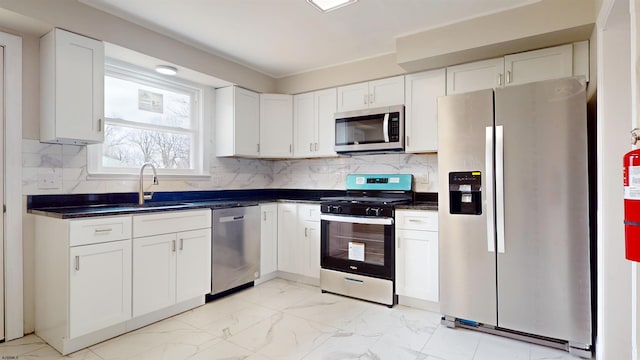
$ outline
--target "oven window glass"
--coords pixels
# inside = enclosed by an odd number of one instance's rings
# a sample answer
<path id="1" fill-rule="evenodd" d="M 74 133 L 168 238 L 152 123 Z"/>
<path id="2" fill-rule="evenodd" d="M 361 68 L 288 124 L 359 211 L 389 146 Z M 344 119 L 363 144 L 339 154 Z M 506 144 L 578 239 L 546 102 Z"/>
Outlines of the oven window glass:
<path id="1" fill-rule="evenodd" d="M 327 255 L 332 258 L 343 260 L 358 261 L 373 265 L 381 266 L 385 265 L 384 257 L 385 239 L 385 225 L 359 224 L 336 222 L 329 222 L 327 238 Z"/>

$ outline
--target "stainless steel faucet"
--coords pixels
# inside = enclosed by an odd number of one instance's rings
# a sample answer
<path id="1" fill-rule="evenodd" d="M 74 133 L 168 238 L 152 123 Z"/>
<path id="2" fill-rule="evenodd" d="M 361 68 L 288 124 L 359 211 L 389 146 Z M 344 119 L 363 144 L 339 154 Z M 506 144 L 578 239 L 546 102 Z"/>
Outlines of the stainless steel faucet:
<path id="1" fill-rule="evenodd" d="M 145 200 L 149 200 L 153 197 L 153 192 L 148 193 L 150 194 L 146 194 L 144 193 L 143 184 L 143 173 L 146 166 L 150 166 L 152 168 L 153 174 L 153 185 L 158 185 L 159 182 L 158 182 L 156 169 L 154 165 L 150 162 L 146 162 L 141 166 L 139 180 L 139 205 L 143 205 Z"/>

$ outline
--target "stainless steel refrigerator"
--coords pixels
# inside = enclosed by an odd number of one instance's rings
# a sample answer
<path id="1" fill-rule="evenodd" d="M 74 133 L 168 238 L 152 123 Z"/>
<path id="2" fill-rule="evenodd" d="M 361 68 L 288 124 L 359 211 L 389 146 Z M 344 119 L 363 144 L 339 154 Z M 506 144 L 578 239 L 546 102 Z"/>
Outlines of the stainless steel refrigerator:
<path id="1" fill-rule="evenodd" d="M 520 337 L 563 348 L 580 356 L 590 356 L 592 340 L 590 269 L 586 100 L 584 79 L 569 78 L 442 97 L 438 99 L 439 240 L 440 246 L 440 305 L 444 323 L 449 326 L 464 326 Z"/>

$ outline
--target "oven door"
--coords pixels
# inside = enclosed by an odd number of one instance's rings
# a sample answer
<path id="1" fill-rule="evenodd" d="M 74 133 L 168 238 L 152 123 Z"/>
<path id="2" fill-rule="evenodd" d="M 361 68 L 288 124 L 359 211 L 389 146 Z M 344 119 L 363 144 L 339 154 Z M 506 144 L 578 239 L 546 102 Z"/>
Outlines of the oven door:
<path id="1" fill-rule="evenodd" d="M 395 272 L 394 265 L 394 219 L 387 217 L 368 217 L 321 214 L 321 264 L 322 268 L 393 280 Z"/>

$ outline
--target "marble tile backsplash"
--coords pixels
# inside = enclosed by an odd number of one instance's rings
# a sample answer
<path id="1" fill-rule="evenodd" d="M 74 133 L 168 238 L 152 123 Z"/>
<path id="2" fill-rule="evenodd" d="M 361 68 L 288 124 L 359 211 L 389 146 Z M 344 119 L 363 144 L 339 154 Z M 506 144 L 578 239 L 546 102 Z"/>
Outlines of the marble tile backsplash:
<path id="1" fill-rule="evenodd" d="M 210 157 L 209 166 L 211 176 L 199 178 L 160 178 L 160 183 L 153 191 L 221 190 L 230 189 L 282 188 L 303 189 L 329 189 L 341 190 L 345 188 L 345 176 L 350 173 L 410 173 L 414 175 L 415 190 L 422 192 L 437 192 L 437 156 L 433 154 L 383 154 L 345 157 L 309 159 L 270 160 Z M 87 172 L 87 154 L 85 146 L 50 144 L 43 144 L 36 140 L 24 139 L 22 143 L 23 175 L 23 195 L 48 194 L 68 194 L 122 192 L 134 192 L 138 190 L 138 178 L 97 178 L 89 176 Z"/>

